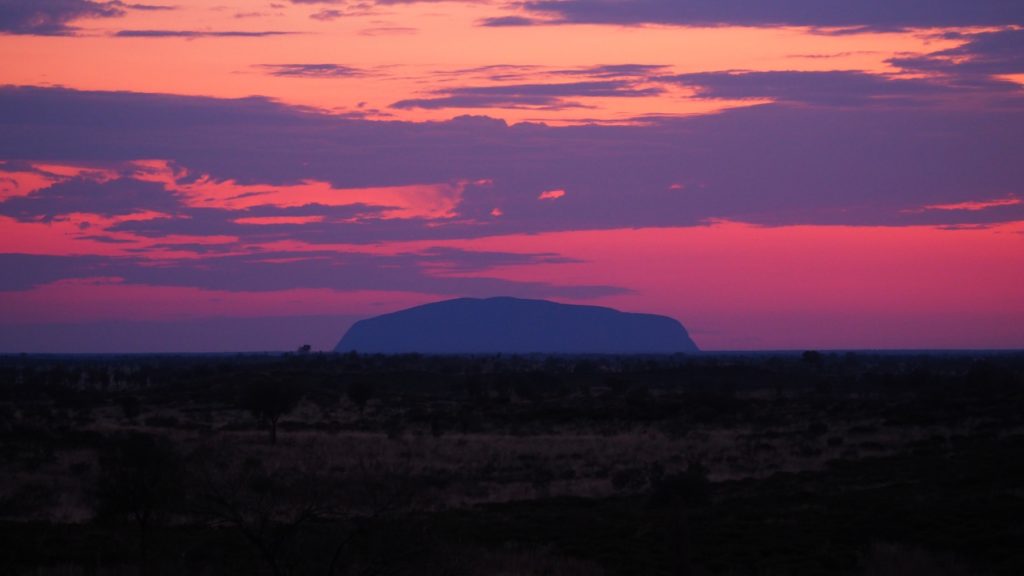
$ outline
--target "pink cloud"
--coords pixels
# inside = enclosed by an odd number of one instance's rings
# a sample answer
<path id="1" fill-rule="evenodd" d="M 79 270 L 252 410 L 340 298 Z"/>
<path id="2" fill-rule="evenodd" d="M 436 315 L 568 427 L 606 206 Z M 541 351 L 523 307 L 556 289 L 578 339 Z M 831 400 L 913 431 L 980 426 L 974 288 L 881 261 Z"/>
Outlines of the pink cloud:
<path id="1" fill-rule="evenodd" d="M 184 180 L 180 170 L 163 161 L 147 161 L 138 165 L 146 168 L 136 179 L 162 183 L 168 190 L 182 194 L 188 206 L 237 210 L 259 206 L 293 207 L 314 204 L 325 206 L 341 206 L 362 205 L 388 207 L 379 216 L 386 219 L 419 218 L 448 218 L 453 216 L 468 182 L 414 184 L 401 186 L 383 186 L 359 188 L 336 188 L 327 182 L 310 179 L 291 185 L 241 184 L 231 179 L 219 180 L 203 174 L 191 181 Z"/>
<path id="2" fill-rule="evenodd" d="M 561 198 L 566 195 L 566 191 L 562 189 L 552 189 L 554 190 L 543 191 L 538 197 L 539 200 L 553 200 Z"/>
<path id="3" fill-rule="evenodd" d="M 1018 205 L 1024 203 L 1021 198 L 1010 196 L 1005 198 L 982 201 L 969 201 L 956 203 L 928 205 L 919 210 L 924 211 L 931 210 L 952 211 L 980 211 L 993 208 Z"/>
<path id="4" fill-rule="evenodd" d="M 238 224 L 261 225 L 273 225 L 294 224 L 298 225 L 305 224 L 323 222 L 325 218 L 322 216 L 280 216 L 278 217 L 252 217 L 238 218 L 232 221 Z"/>

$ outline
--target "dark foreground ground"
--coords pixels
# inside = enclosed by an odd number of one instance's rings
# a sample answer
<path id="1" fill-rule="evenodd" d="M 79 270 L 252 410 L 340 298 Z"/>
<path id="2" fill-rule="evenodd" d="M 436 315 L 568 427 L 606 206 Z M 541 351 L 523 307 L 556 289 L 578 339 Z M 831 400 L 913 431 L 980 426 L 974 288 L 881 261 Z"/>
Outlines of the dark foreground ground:
<path id="1" fill-rule="evenodd" d="M 48 575 L 213 574 L 336 575 L 654 575 L 661 574 L 1024 575 L 1024 354 L 952 355 L 805 354 L 801 355 L 622 358 L 446 357 L 330 355 L 207 357 L 0 357 L 0 574 Z"/>

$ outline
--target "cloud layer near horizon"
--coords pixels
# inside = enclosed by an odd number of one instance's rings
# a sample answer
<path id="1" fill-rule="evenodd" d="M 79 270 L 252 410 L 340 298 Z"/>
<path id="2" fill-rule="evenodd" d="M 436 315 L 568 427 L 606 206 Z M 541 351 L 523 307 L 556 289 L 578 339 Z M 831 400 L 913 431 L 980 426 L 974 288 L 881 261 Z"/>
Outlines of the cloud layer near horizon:
<path id="1" fill-rule="evenodd" d="M 1024 120 L 1016 107 L 970 110 L 942 107 L 845 106 L 849 89 L 834 103 L 827 81 L 810 102 L 827 101 L 825 107 L 781 102 L 685 119 L 663 119 L 636 126 L 559 127 L 515 125 L 476 116 L 425 124 L 357 120 L 293 108 L 262 99 L 238 100 L 30 88 L 0 89 L 0 153 L 9 159 L 0 170 L 17 182 L 41 178 L 32 189 L 8 187 L 0 206 L 12 234 L 29 234 L 39 226 L 64 227 L 65 243 L 52 254 L 8 254 L 0 257 L 7 273 L 2 289 L 10 291 L 94 279 L 117 286 L 167 286 L 221 292 L 312 290 L 401 291 L 413 286 L 424 294 L 512 295 L 573 300 L 604 299 L 635 291 L 635 281 L 602 283 L 507 276 L 499 270 L 581 266 L 586 262 L 554 252 L 443 248 L 452 242 L 540 233 L 705 226 L 720 220 L 781 227 L 804 225 L 985 227 L 1024 220 L 1019 187 L 1024 171 L 1019 161 Z M 757 79 L 737 88 L 757 92 L 794 82 L 783 72 L 766 84 Z M 60 250 L 74 250 L 80 246 L 108 245 L 107 255 L 59 255 Z M 714 87 L 722 78 L 712 75 L 684 80 Z M 381 252 L 376 245 L 416 247 Z"/>
<path id="2" fill-rule="evenodd" d="M 148 212 L 154 215 L 115 223 L 109 229 L 148 237 L 229 235 L 252 241 L 273 239 L 276 227 L 238 224 L 244 218 L 307 217 L 306 224 L 282 223 L 285 236 L 312 243 L 357 243 L 462 238 L 514 233 L 655 226 L 692 226 L 723 218 L 760 224 L 955 225 L 1013 221 L 1024 217 L 1017 203 L 979 211 L 923 211 L 924 206 L 1017 197 L 1024 176 L 1019 135 L 1024 132 L 1019 96 L 1008 90 L 996 93 L 1009 107 L 980 110 L 920 105 L 936 97 L 919 82 L 878 79 L 859 73 L 789 73 L 692 74 L 675 78 L 713 95 L 775 96 L 781 103 L 737 109 L 710 116 L 655 120 L 643 125 L 559 127 L 506 123 L 482 117 L 462 117 L 439 123 L 376 122 L 330 116 L 257 99 L 238 100 L 29 88 L 0 88 L 0 120 L 7 128 L 0 138 L 0 157 L 31 162 L 84 163 L 110 168 L 123 177 L 92 180 L 88 175 L 0 201 L 0 213 L 22 221 L 47 221 L 76 212 L 109 216 Z M 261 193 L 247 203 L 188 201 L 195 179 L 203 179 L 207 196 Z M 166 160 L 173 167 L 133 182 L 131 162 L 142 159 Z M 556 202 L 537 202 L 538 194 L 555 188 L 569 192 Z M 419 208 L 404 207 L 406 218 L 387 217 L 416 195 Z M 293 200 L 281 205 L 281 194 L 293 194 Z M 828 107 L 785 104 L 794 100 Z"/>

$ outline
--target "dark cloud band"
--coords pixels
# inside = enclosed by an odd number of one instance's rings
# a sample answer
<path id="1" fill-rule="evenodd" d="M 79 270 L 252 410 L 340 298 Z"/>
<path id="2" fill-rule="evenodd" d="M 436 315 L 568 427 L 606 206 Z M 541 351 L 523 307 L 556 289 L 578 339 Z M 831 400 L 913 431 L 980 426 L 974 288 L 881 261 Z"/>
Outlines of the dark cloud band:
<path id="1" fill-rule="evenodd" d="M 784 0 L 772 2 L 752 2 L 748 0 L 532 0 L 522 4 L 528 13 L 544 17 L 547 23 L 589 23 L 625 25 L 656 24 L 691 26 L 803 26 L 819 28 L 858 28 L 866 30 L 892 30 L 912 28 L 1021 25 L 1024 21 L 1024 3 L 1004 0 L 872 0 Z"/>

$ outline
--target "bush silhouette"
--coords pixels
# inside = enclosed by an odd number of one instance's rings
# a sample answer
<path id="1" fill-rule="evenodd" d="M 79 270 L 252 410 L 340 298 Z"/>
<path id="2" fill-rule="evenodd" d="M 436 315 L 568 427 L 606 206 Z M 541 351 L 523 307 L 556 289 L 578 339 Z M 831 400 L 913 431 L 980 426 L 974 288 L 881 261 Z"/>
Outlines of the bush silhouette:
<path id="1" fill-rule="evenodd" d="M 360 413 L 364 411 L 366 405 L 373 395 L 373 389 L 368 383 L 360 381 L 352 381 L 347 388 L 347 396 L 356 406 Z"/>
<path id="2" fill-rule="evenodd" d="M 97 515 L 100 520 L 115 521 L 127 517 L 138 529 L 140 565 L 144 573 L 148 564 L 149 534 L 153 526 L 164 521 L 177 510 L 183 498 L 181 461 L 172 444 L 166 439 L 143 434 L 130 434 L 113 440 L 100 457 L 100 468 L 97 483 Z"/>
<path id="3" fill-rule="evenodd" d="M 270 444 L 276 444 L 278 423 L 281 417 L 291 412 L 298 404 L 303 396 L 303 391 L 299 386 L 281 381 L 276 379 L 266 378 L 243 387 L 241 405 L 255 416 L 262 426 L 268 427 Z"/>

